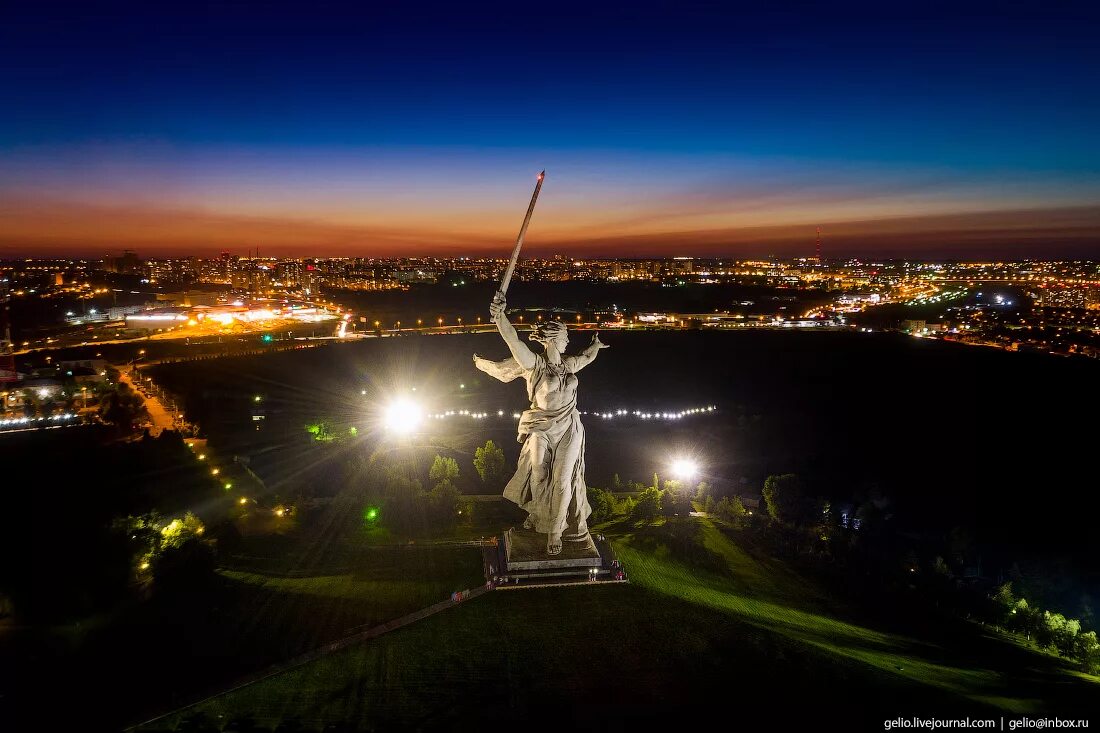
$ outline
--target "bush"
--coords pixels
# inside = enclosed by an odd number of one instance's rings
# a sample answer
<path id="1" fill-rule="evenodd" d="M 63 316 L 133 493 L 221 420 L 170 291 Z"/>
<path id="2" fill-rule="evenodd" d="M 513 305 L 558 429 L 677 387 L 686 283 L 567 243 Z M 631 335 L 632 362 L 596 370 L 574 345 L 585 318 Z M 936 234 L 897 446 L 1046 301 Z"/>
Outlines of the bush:
<path id="1" fill-rule="evenodd" d="M 599 523 L 607 521 L 613 517 L 617 512 L 618 507 L 615 498 L 611 493 L 598 488 L 589 486 L 587 489 L 587 495 L 589 503 L 592 509 L 592 514 L 589 521 L 593 523 Z"/>
<path id="2" fill-rule="evenodd" d="M 1097 674 L 1100 670 L 1100 642 L 1095 631 L 1080 633 L 1075 640 L 1074 657 L 1081 662 L 1085 671 L 1091 674 Z"/>
<path id="3" fill-rule="evenodd" d="M 721 519 L 728 522 L 739 525 L 747 513 L 740 496 L 722 498 L 714 507 L 714 513 Z"/>
<path id="4" fill-rule="evenodd" d="M 459 468 L 457 462 L 452 458 L 436 455 L 429 472 L 429 478 L 435 485 L 445 481 L 452 483 L 458 479 L 459 473 Z"/>
<path id="5" fill-rule="evenodd" d="M 491 488 L 498 488 L 503 484 L 505 477 L 505 460 L 503 450 L 490 439 L 483 446 L 475 449 L 474 466 L 483 482 Z"/>
<path id="6" fill-rule="evenodd" d="M 654 487 L 648 487 L 638 495 L 631 512 L 631 517 L 637 521 L 651 521 L 657 517 L 661 510 L 662 492 L 658 489 Z"/>
<path id="7" fill-rule="evenodd" d="M 799 478 L 794 474 L 770 475 L 766 480 L 762 494 L 769 516 L 774 520 L 786 523 L 799 524 L 807 512 L 806 501 Z"/>

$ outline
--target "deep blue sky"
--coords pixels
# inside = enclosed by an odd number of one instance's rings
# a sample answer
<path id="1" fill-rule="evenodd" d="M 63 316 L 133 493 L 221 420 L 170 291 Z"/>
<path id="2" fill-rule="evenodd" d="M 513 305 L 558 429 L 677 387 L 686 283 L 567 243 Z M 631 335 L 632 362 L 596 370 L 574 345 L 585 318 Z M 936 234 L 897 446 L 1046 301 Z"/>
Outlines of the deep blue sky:
<path id="1" fill-rule="evenodd" d="M 954 4 L 890 3 L 838 9 L 811 4 L 776 9 L 730 4 L 636 4 L 611 7 L 520 2 L 476 8 L 464 4 L 234 3 L 59 4 L 26 2 L 7 6 L 0 36 L 0 87 L 5 101 L 0 119 L 0 190 L 13 214 L 32 214 L 19 228 L 0 231 L 0 248 L 34 246 L 25 233 L 43 222 L 36 206 L 64 207 L 77 220 L 88 207 L 157 208 L 192 215 L 273 216 L 363 229 L 362 246 L 369 249 L 373 228 L 411 227 L 414 210 L 456 203 L 480 213 L 484 228 L 462 219 L 454 227 L 473 239 L 494 237 L 516 201 L 475 201 L 514 189 L 520 202 L 532 170 L 547 166 L 557 177 L 562 209 L 545 227 L 555 245 L 614 239 L 616 222 L 629 222 L 622 235 L 784 226 L 887 218 L 1091 206 L 1100 190 L 1100 17 L 1095 3 L 958 7 Z M 454 195 L 430 182 L 433 169 L 469 179 L 472 189 Z M 639 215 L 656 207 L 665 211 L 662 225 L 638 228 Z M 42 246 L 78 246 L 73 224 Z M 441 218 L 413 237 L 419 242 L 448 227 Z M 202 246 L 201 234 L 194 234 L 162 246 Z M 745 198 L 761 200 L 746 217 Z M 398 201 L 387 180 L 404 191 Z"/>

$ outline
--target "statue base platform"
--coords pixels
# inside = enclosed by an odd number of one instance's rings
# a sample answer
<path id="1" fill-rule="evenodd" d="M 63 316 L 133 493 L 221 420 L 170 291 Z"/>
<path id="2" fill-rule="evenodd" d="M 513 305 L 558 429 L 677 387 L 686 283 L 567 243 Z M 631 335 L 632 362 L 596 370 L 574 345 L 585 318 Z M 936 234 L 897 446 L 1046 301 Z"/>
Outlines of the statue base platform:
<path id="1" fill-rule="evenodd" d="M 508 572 L 576 568 L 586 572 L 590 568 L 598 568 L 603 565 L 603 559 L 591 536 L 587 536 L 584 541 L 564 541 L 561 553 L 551 556 L 546 552 L 547 535 L 529 530 L 509 529 L 504 535 L 504 552 L 505 568 Z"/>
<path id="2" fill-rule="evenodd" d="M 549 586 L 590 584 L 611 582 L 620 583 L 627 582 L 622 568 L 605 538 L 589 536 L 583 541 L 564 542 L 561 554 L 550 556 L 546 551 L 547 536 L 533 531 L 513 528 L 504 533 L 500 541 L 485 547 L 486 573 L 490 586 L 497 590 L 508 590 Z"/>

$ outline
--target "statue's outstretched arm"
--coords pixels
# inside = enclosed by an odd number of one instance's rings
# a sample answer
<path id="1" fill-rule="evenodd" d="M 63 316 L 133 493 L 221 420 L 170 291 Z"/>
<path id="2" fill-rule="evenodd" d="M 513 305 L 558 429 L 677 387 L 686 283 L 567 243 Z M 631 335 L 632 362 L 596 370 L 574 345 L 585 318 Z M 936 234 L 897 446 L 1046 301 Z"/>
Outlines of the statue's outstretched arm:
<path id="1" fill-rule="evenodd" d="M 523 369 L 528 370 L 533 368 L 535 363 L 535 355 L 520 339 L 516 330 L 508 320 L 506 316 L 506 301 L 504 295 L 498 291 L 494 297 L 490 307 L 490 315 L 516 361 Z"/>
<path id="2" fill-rule="evenodd" d="M 597 332 L 593 337 L 591 344 L 583 351 L 579 354 L 573 357 L 572 371 L 577 372 L 595 360 L 600 350 L 609 347 L 600 340 Z"/>

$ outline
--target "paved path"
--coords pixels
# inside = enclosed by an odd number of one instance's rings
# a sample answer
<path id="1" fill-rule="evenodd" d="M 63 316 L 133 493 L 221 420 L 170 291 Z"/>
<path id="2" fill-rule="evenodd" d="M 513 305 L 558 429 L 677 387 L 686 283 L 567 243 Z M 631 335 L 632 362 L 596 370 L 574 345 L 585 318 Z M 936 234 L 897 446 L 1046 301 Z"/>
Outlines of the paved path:
<path id="1" fill-rule="evenodd" d="M 176 427 L 174 414 L 166 409 L 161 401 L 154 395 L 139 391 L 132 379 L 129 367 L 121 367 L 120 372 L 120 381 L 126 383 L 139 394 L 143 394 L 145 399 L 144 405 L 152 422 L 150 433 L 154 438 L 164 430 L 172 430 Z"/>

